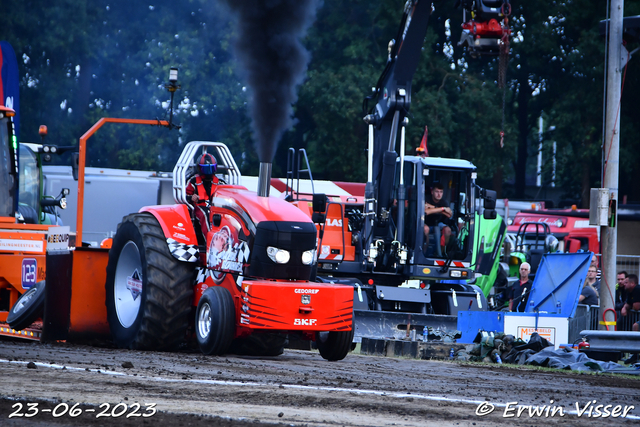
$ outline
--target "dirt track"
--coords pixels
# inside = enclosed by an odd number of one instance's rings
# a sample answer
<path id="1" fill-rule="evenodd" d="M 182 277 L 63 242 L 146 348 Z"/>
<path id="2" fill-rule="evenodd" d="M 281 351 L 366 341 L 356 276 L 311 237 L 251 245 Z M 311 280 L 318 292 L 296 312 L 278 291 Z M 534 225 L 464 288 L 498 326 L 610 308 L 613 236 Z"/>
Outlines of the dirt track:
<path id="1" fill-rule="evenodd" d="M 130 351 L 65 344 L 48 344 L 1 340 L 0 345 L 0 370 L 3 384 L 0 403 L 0 425 L 86 425 L 243 426 L 257 424 L 379 426 L 470 425 L 554 425 L 560 423 L 598 425 L 631 425 L 640 423 L 640 380 L 610 375 L 595 375 L 566 372 L 550 372 L 515 368 L 376 357 L 351 354 L 341 362 L 326 362 L 315 352 L 288 350 L 281 357 L 257 358 L 233 356 L 213 357 L 194 352 L 164 353 Z M 576 402 L 582 408 L 593 400 L 605 405 L 620 405 L 620 412 L 634 404 L 625 417 L 596 418 L 588 408 L 579 418 L 576 414 Z M 530 416 L 528 407 L 518 418 L 516 403 L 506 409 L 507 402 L 516 402 L 520 405 L 531 405 L 543 414 Z M 485 417 L 476 414 L 492 406 L 495 410 Z M 76 406 L 73 418 L 70 411 L 75 403 L 85 403 L 91 406 Z M 147 417 L 155 409 L 144 405 L 154 402 L 157 413 Z M 30 418 L 9 415 L 13 414 L 36 414 Z M 549 413 L 542 405 L 552 406 Z M 56 417 L 46 409 L 55 410 Z"/>

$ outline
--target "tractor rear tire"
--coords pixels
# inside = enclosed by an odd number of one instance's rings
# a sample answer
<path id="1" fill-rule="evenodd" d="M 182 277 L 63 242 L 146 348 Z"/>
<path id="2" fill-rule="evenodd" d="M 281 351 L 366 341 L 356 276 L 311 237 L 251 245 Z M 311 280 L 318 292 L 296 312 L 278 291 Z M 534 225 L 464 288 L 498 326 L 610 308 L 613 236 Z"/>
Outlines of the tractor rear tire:
<path id="1" fill-rule="evenodd" d="M 221 355 L 227 352 L 235 335 L 235 311 L 233 299 L 230 293 L 226 288 L 219 286 L 214 286 L 206 289 L 199 301 L 196 313 L 195 325 L 197 342 L 201 351 L 207 355 Z"/>
<path id="2" fill-rule="evenodd" d="M 240 355 L 267 357 L 272 357 L 281 355 L 284 351 L 284 348 L 288 341 L 286 334 L 274 333 L 255 333 L 246 337 L 235 339 L 231 347 L 231 352 Z"/>
<path id="3" fill-rule="evenodd" d="M 139 350 L 169 350 L 174 349 L 185 340 L 193 296 L 193 288 L 194 264 L 180 261 L 173 257 L 169 250 L 165 235 L 157 219 L 149 213 L 137 213 L 126 216 L 119 225 L 110 251 L 107 269 L 106 292 L 107 317 L 114 342 L 118 347 Z"/>
<path id="4" fill-rule="evenodd" d="M 45 281 L 40 281 L 33 285 L 30 289 L 23 293 L 13 306 L 10 311 L 7 317 L 7 322 L 14 330 L 22 330 L 29 326 L 37 319 L 42 316 L 44 308 L 45 294 Z"/>
<path id="5" fill-rule="evenodd" d="M 352 325 L 352 331 L 346 331 L 316 332 L 316 345 L 321 356 L 328 361 L 338 361 L 344 359 L 351 349 L 354 335 L 354 329 Z"/>

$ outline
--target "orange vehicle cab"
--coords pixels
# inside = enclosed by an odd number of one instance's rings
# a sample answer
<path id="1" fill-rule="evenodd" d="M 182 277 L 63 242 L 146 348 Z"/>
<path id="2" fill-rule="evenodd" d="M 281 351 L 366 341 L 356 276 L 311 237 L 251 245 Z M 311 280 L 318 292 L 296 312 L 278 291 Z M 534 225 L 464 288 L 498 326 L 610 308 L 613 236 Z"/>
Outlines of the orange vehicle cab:
<path id="1" fill-rule="evenodd" d="M 22 294 L 33 288 L 35 293 L 36 284 L 44 279 L 45 270 L 46 234 L 48 226 L 36 224 L 26 224 L 18 212 L 18 197 L 19 191 L 18 172 L 17 143 L 14 133 L 14 126 L 13 119 L 15 115 L 13 109 L 0 105 L 0 149 L 6 154 L 0 157 L 0 180 L 2 184 L 2 197 L 0 201 L 0 335 L 19 336 L 38 339 L 40 332 L 39 328 L 20 331 L 15 330 L 6 323 L 11 309 Z"/>

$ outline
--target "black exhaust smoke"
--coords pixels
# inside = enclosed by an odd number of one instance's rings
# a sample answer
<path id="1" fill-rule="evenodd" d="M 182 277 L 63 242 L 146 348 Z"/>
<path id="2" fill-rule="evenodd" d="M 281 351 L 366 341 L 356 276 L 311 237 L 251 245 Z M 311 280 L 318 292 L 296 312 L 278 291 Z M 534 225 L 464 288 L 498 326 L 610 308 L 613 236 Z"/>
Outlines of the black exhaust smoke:
<path id="1" fill-rule="evenodd" d="M 320 0 L 225 0 L 230 9 L 237 13 L 239 30 L 235 50 L 250 92 L 249 107 L 258 156 L 261 163 L 271 163 L 275 155 L 277 145 L 283 133 L 293 125 L 293 112 L 292 105 L 297 99 L 296 89 L 303 81 L 310 56 L 301 42 L 313 20 Z"/>

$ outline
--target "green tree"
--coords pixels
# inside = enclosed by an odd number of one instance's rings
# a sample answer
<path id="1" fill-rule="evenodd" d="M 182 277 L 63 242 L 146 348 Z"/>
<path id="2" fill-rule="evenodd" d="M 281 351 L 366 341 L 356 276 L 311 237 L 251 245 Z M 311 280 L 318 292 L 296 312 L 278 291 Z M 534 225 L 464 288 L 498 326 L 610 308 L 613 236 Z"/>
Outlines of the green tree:
<path id="1" fill-rule="evenodd" d="M 31 0 L 6 5 L 0 17 L 0 38 L 11 42 L 18 56 L 21 76 L 22 141 L 38 141 L 38 124 L 49 126 L 49 141 L 70 146 L 101 116 L 168 119 L 169 93 L 164 89 L 170 67 L 179 67 L 181 88 L 175 95 L 174 123 L 182 125 L 179 130 L 116 125 L 105 127 L 90 140 L 88 155 L 91 166 L 171 170 L 185 142 L 192 140 L 218 140 L 228 144 L 244 174 L 256 174 L 258 163 L 247 111 L 247 93 L 232 51 L 236 28 L 233 19 L 217 1 L 185 0 L 177 8 L 174 1 L 160 0 L 151 5 L 121 0 L 65 0 L 43 5 Z M 502 90 L 497 88 L 497 57 L 472 58 L 457 45 L 463 13 L 448 1 L 437 1 L 413 83 L 406 151 L 409 155 L 420 142 L 425 125 L 429 127 L 429 151 L 432 156 L 467 158 L 478 166 L 482 184 L 500 190 L 502 197 L 536 197 L 526 191 L 536 172 L 534 162 L 538 147 L 538 118 L 542 115 L 556 131 L 545 133 L 545 159 L 552 140 L 557 143 L 556 186 L 563 189 L 565 199 L 587 201 L 589 187 L 600 185 L 605 41 L 596 26 L 608 13 L 606 0 L 541 0 L 534 2 L 514 1 L 510 24 L 513 30 L 504 111 Z M 288 147 L 307 148 L 315 178 L 365 181 L 367 128 L 363 121 L 362 102 L 376 82 L 386 63 L 388 41 L 396 35 L 405 0 L 325 0 L 305 42 L 312 57 L 295 109 L 295 126 L 283 135 L 274 162 L 274 175 L 283 177 Z M 640 189 L 634 182 L 635 165 L 640 161 L 636 139 L 640 118 L 634 99 L 640 88 L 637 58 L 632 58 L 627 67 L 621 110 L 620 194 L 640 201 Z M 626 2 L 625 16 L 640 14 L 640 4 Z M 500 130 L 505 132 L 504 147 L 500 148 Z M 638 46 L 638 41 L 630 41 L 629 51 Z"/>

